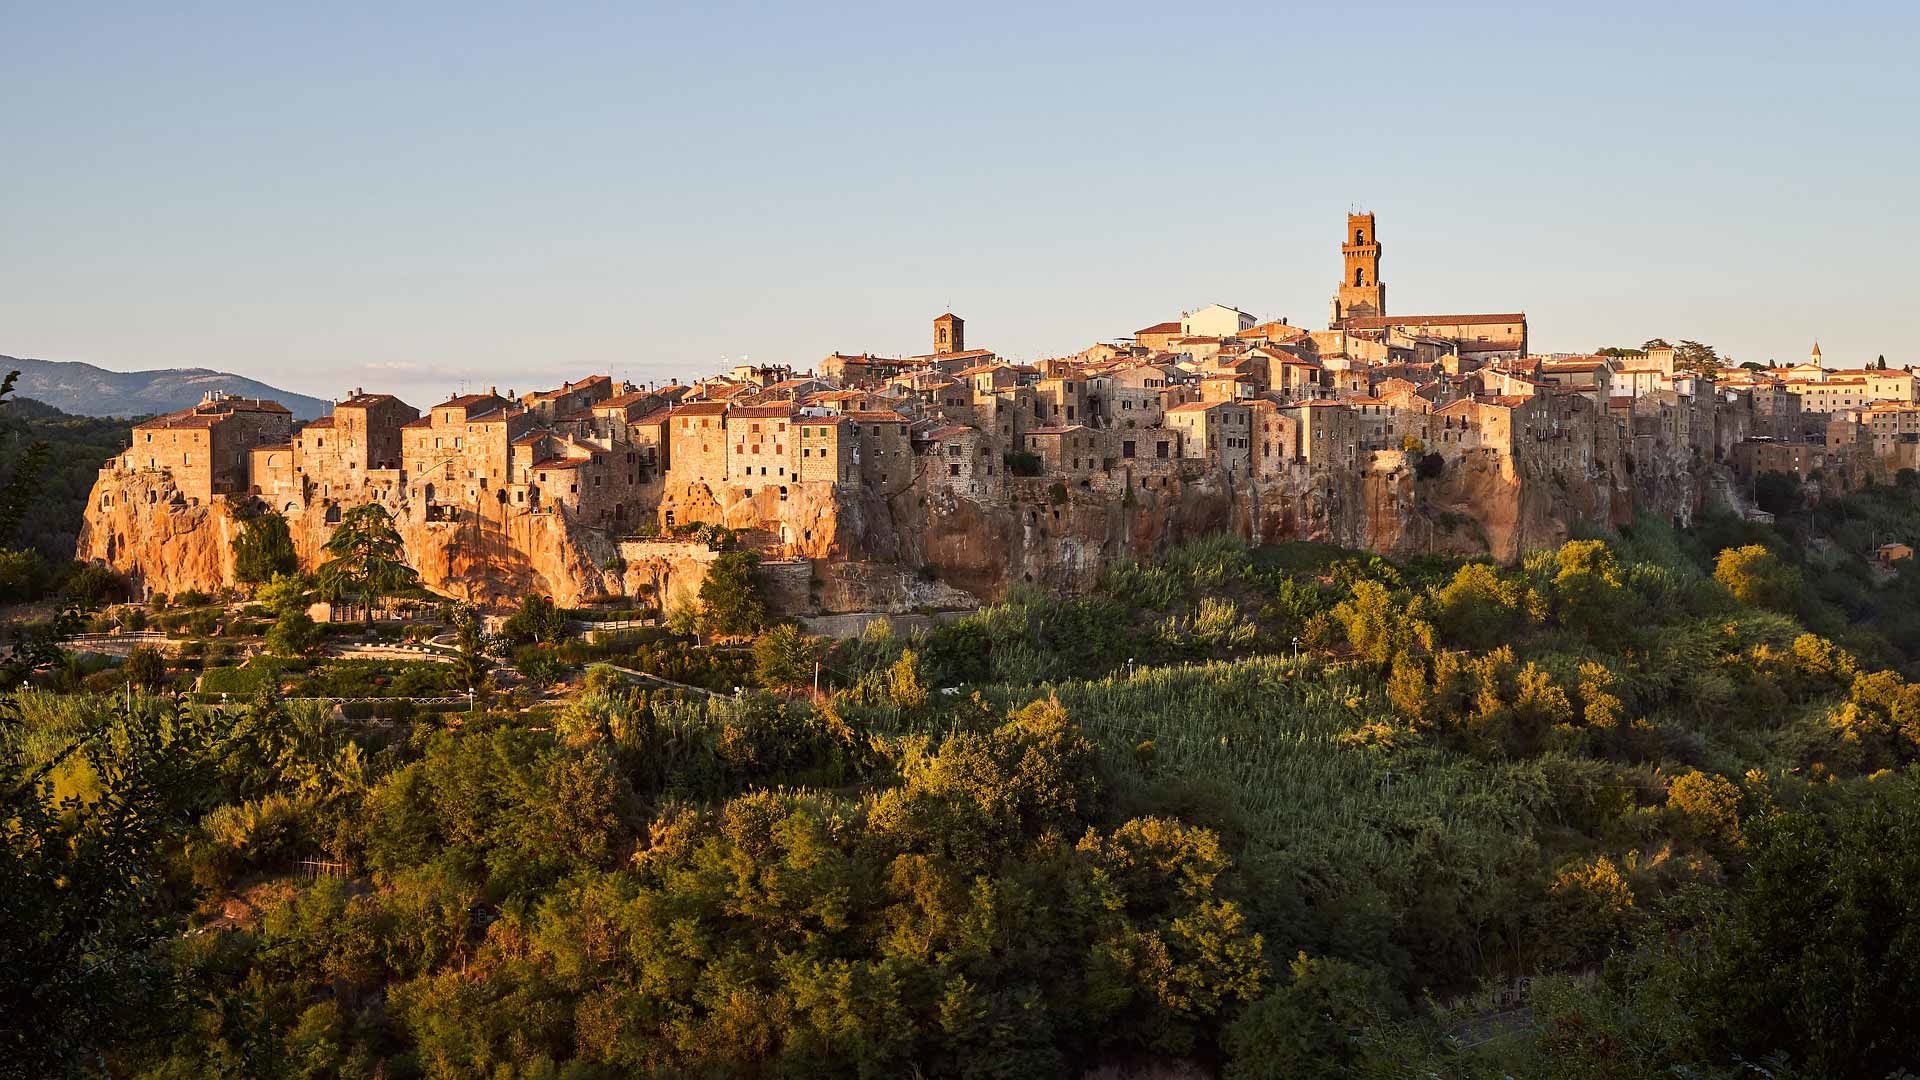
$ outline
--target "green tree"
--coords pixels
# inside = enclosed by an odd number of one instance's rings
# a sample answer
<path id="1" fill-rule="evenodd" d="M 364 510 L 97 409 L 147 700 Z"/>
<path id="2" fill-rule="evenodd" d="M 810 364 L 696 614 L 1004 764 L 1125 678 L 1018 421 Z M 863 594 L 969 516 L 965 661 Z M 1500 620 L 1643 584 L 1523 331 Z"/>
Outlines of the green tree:
<path id="1" fill-rule="evenodd" d="M 51 446 L 42 439 L 25 444 L 18 454 L 0 462 L 5 465 L 7 474 L 5 483 L 0 485 L 0 551 L 9 548 L 15 541 L 22 522 L 44 483 L 44 478 L 51 460 Z M 19 374 L 17 370 L 8 373 L 0 383 L 0 406 L 13 404 L 7 400 L 13 394 Z M 13 440 L 11 430 L 0 429 L 0 449 Z"/>
<path id="2" fill-rule="evenodd" d="M 1716 558 L 1714 578 L 1728 589 L 1736 599 L 1743 603 L 1776 611 L 1789 612 L 1793 610 L 1800 588 L 1799 574 L 1765 546 L 1756 544 L 1722 550 Z"/>
<path id="3" fill-rule="evenodd" d="M 295 573 L 298 569 L 298 556 L 285 518 L 277 512 L 264 510 L 247 517 L 242 523 L 241 530 L 233 539 L 236 578 L 242 582 L 256 584 L 268 582 L 278 575 Z"/>
<path id="4" fill-rule="evenodd" d="M 516 645 L 539 643 L 555 645 L 567 637 L 568 617 L 548 596 L 528 594 L 523 597 L 518 610 L 501 625 L 501 637 Z"/>
<path id="5" fill-rule="evenodd" d="M 128 584 L 122 576 L 105 566 L 97 564 L 89 564 L 80 568 L 68 579 L 65 589 L 66 597 L 79 607 L 89 609 L 96 608 L 128 595 Z"/>
<path id="6" fill-rule="evenodd" d="M 1600 639 L 1622 630 L 1633 598 L 1625 588 L 1620 565 L 1612 550 L 1601 540 L 1571 540 L 1562 545 L 1555 554 L 1552 566 L 1555 613 L 1562 625 L 1585 634 L 1591 639 Z"/>
<path id="7" fill-rule="evenodd" d="M 25 1077 L 99 1075 L 110 1054 L 163 1033 L 185 1013 L 165 944 L 185 926 L 162 855 L 178 846 L 181 828 L 215 791 L 213 757 L 220 738 L 210 715 L 190 710 L 177 713 L 143 702 L 125 717 L 117 710 L 84 705 L 76 734 L 42 761 L 24 756 L 12 730 L 21 720 L 10 701 L 0 705 L 0 780 L 0 996 L 0 1075 Z M 94 779 L 95 796 L 81 801 L 62 797 L 49 777 L 57 767 L 78 761 Z"/>
<path id="8" fill-rule="evenodd" d="M 279 573 L 258 590 L 258 599 L 274 613 L 274 622 L 265 636 L 265 647 L 275 656 L 296 657 L 310 653 L 320 641 L 320 629 L 308 612 L 311 594 L 307 578 L 296 574 Z"/>
<path id="9" fill-rule="evenodd" d="M 1754 480 L 1754 494 L 1756 506 L 1778 518 L 1785 516 L 1801 509 L 1803 505 L 1803 491 L 1801 482 L 1795 477 L 1775 471 L 1767 471 L 1757 474 Z"/>
<path id="10" fill-rule="evenodd" d="M 698 591 L 705 625 L 710 633 L 721 636 L 736 636 L 756 633 L 765 623 L 765 605 L 755 574 L 759 556 L 749 551 L 731 551 L 721 554 L 710 567 Z"/>
<path id="11" fill-rule="evenodd" d="M 1435 592 L 1434 622 L 1442 637 L 1451 643 L 1470 648 L 1489 648 L 1507 639 L 1521 619 L 1521 587 L 1516 583 L 1503 581 L 1497 569 L 1487 563 L 1473 562 L 1461 567 L 1450 582 Z"/>
<path id="12" fill-rule="evenodd" d="M 153 689 L 165 683 L 167 674 L 167 665 L 161 653 L 153 646 L 141 645 L 131 649 L 123 669 L 124 677 L 138 687 Z"/>
<path id="13" fill-rule="evenodd" d="M 1313 958 L 1301 951 L 1290 964 L 1288 981 L 1249 1006 L 1224 1034 L 1228 1061 L 1223 1076 L 1229 1080 L 1331 1080 L 1355 1075 L 1365 1048 L 1362 1034 L 1399 1012 L 1386 977 L 1376 970 L 1332 957 Z"/>
<path id="14" fill-rule="evenodd" d="M 1707 372 L 1722 365 L 1724 361 L 1713 346 L 1696 341 L 1684 339 L 1674 346 L 1676 368 L 1697 372 Z"/>
<path id="15" fill-rule="evenodd" d="M 472 605 L 461 605 L 454 613 L 452 621 L 455 632 L 458 657 L 454 665 L 456 673 L 455 684 L 479 695 L 492 687 L 492 665 L 487 656 L 486 640 L 480 613 Z"/>
<path id="16" fill-rule="evenodd" d="M 791 624 L 781 624 L 761 634 L 756 640 L 753 648 L 756 679 L 762 686 L 773 689 L 792 690 L 807 686 L 812 679 L 822 650 L 819 639 L 808 636 Z"/>
<path id="17" fill-rule="evenodd" d="M 1774 814 L 1753 825 L 1742 884 L 1729 917 L 1713 926 L 1706 960 L 1680 988 L 1709 1042 L 1721 1055 L 1758 1060 L 1783 1050 L 1806 1076 L 1876 1079 L 1897 1074 L 1920 1059 L 1920 998 L 1910 992 L 1920 981 L 1920 939 L 1911 929 L 1920 923 L 1920 788 L 1910 776 L 1871 785 L 1862 804 L 1823 815 L 1808 811 Z"/>
<path id="18" fill-rule="evenodd" d="M 418 585 L 418 574 L 406 561 L 405 547 L 388 510 L 380 503 L 369 503 L 347 510 L 324 546 L 329 558 L 316 573 L 316 585 L 321 595 L 332 603 L 351 602 L 361 604 L 366 624 L 371 624 L 374 605 L 381 599 Z"/>

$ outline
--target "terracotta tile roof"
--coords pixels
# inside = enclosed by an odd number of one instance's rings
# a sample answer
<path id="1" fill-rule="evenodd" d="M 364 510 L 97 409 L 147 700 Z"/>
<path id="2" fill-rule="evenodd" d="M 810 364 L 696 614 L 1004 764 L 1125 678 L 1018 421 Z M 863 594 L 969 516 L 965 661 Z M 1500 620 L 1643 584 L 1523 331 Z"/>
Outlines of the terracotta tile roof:
<path id="1" fill-rule="evenodd" d="M 1074 425 L 1052 426 L 1031 429 L 1024 434 L 1028 436 L 1052 436 L 1069 434 L 1088 430 L 1084 425 L 1072 424 Z"/>
<path id="2" fill-rule="evenodd" d="M 551 458 L 534 464 L 529 467 L 534 470 L 563 470 L 579 468 L 587 463 L 587 459 Z"/>
<path id="3" fill-rule="evenodd" d="M 705 416 L 713 416 L 724 415 L 728 409 L 726 403 L 713 401 L 697 401 L 675 406 L 672 411 L 672 415 Z"/>
<path id="4" fill-rule="evenodd" d="M 967 433 L 977 433 L 977 429 L 966 425 L 947 425 L 924 433 L 924 438 L 928 440 L 938 440 L 948 438 Z"/>
<path id="5" fill-rule="evenodd" d="M 300 430 L 315 429 L 331 429 L 334 425 L 334 418 L 331 416 L 323 416 L 307 422 Z"/>
<path id="6" fill-rule="evenodd" d="M 1450 325 L 1481 325 L 1523 323 L 1526 319 L 1525 313 L 1507 313 L 1501 314 L 1408 315 L 1402 316 L 1359 316 L 1343 320 L 1343 329 L 1382 329 L 1403 326 Z"/>
<path id="7" fill-rule="evenodd" d="M 736 407 L 730 410 L 727 415 L 728 419 L 760 419 L 777 418 L 784 419 L 793 416 L 793 408 L 788 404 L 775 405 Z"/>
<path id="8" fill-rule="evenodd" d="M 134 426 L 133 430 L 175 428 L 208 428 L 238 412 L 259 412 L 291 415 L 290 411 L 276 402 L 258 399 L 226 398 L 215 402 L 203 402 L 195 406 L 168 414 L 151 418 Z"/>
<path id="9" fill-rule="evenodd" d="M 907 418 L 896 412 L 888 411 L 861 411 L 848 414 L 849 418 L 857 422 L 868 423 L 907 422 Z"/>
<path id="10" fill-rule="evenodd" d="M 603 382 L 611 383 L 610 375 L 594 375 L 575 382 L 564 383 L 561 387 L 553 390 L 528 394 L 527 401 L 544 401 L 556 399 L 579 390 L 588 388 Z"/>
<path id="11" fill-rule="evenodd" d="M 595 403 L 592 407 L 594 411 L 609 410 L 629 407 L 646 401 L 656 396 L 648 392 L 635 390 L 624 394 L 614 396 Z"/>
<path id="12" fill-rule="evenodd" d="M 1181 322 L 1174 320 L 1155 324 L 1135 331 L 1134 337 L 1150 334 L 1178 334 L 1181 329 Z"/>
<path id="13" fill-rule="evenodd" d="M 384 403 L 399 401 L 393 395 L 381 393 L 361 394 L 352 396 L 338 403 L 334 408 L 365 408 Z"/>
<path id="14" fill-rule="evenodd" d="M 476 405 L 488 402 L 503 401 L 495 395 L 489 394 L 467 394 L 454 397 L 433 407 L 434 409 L 449 408 L 469 408 Z"/>
<path id="15" fill-rule="evenodd" d="M 629 424 L 640 425 L 656 425 L 667 422 L 674 410 L 672 406 L 664 406 L 655 409 L 640 417 L 630 420 Z"/>
<path id="16" fill-rule="evenodd" d="M 1228 402 L 1220 401 L 1200 402 L 1196 401 L 1183 403 L 1169 407 L 1166 411 L 1170 413 L 1181 412 L 1200 412 L 1229 404 Z"/>
<path id="17" fill-rule="evenodd" d="M 403 429 L 431 428 L 432 424 L 432 417 L 429 415 L 417 418 L 402 425 Z"/>

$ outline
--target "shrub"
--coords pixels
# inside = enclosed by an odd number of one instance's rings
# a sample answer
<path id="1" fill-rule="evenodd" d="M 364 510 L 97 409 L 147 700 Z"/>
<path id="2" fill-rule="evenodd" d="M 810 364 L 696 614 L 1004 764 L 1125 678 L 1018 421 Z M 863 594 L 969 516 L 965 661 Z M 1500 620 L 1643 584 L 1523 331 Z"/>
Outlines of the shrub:
<path id="1" fill-rule="evenodd" d="M 157 649 L 143 645 L 134 647 L 130 652 L 123 669 L 123 675 L 136 686 L 152 689 L 163 685 L 167 679 L 167 668 L 165 660 Z"/>

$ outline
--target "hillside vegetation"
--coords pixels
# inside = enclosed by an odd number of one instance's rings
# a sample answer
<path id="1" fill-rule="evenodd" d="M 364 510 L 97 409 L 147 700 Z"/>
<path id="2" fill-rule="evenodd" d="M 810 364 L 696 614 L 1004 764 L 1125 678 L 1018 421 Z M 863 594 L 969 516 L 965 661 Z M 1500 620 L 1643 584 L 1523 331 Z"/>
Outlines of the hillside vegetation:
<path id="1" fill-rule="evenodd" d="M 1018 594 L 963 621 L 909 637 L 880 626 L 825 653 L 820 698 L 761 691 L 714 699 L 633 691 L 602 670 L 560 709 L 348 726 L 268 694 L 221 715 L 149 700 L 26 691 L 7 739 L 15 777 L 39 775 L 38 796 L 13 802 L 0 919 L 14 939 L 3 992 L 35 1035 L 3 1058 L 47 1073 L 96 1059 L 123 1076 L 1053 1076 L 1155 1063 L 1226 1076 L 1746 1076 L 1882 1076 L 1920 1056 L 1911 937 L 1920 854 L 1920 689 L 1906 680 L 1910 641 L 1895 604 L 1910 575 L 1883 571 L 1856 597 L 1791 526 L 1759 542 L 1723 521 L 1686 534 L 1649 522 L 1613 539 L 1578 539 L 1507 569 L 1480 562 L 1407 565 L 1306 544 L 1252 551 L 1225 537 L 1177 548 L 1158 564 L 1117 564 L 1088 596 Z M 820 647 L 777 627 L 754 650 L 763 683 L 801 686 Z"/>

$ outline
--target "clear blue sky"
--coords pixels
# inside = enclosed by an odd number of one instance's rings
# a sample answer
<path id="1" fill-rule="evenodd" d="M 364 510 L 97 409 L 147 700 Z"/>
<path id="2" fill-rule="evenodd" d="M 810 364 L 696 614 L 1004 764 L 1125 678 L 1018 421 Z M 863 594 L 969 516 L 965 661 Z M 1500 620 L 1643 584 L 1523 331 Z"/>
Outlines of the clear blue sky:
<path id="1" fill-rule="evenodd" d="M 1342 214 L 1355 202 L 1378 212 L 1391 311 L 1528 311 L 1539 352 L 1665 337 L 1709 340 L 1739 359 L 1798 359 L 1817 335 L 1831 363 L 1920 362 L 1913 253 L 1920 248 L 1920 17 L 1911 3 L 1513 6 L 1051 5 L 419 5 L 67 5 L 0 0 L 0 353 L 94 362 L 111 368 L 211 365 L 327 397 L 357 385 L 393 388 L 421 406 L 462 382 L 523 390 L 594 370 L 643 379 L 709 370 L 725 357 L 810 365 L 830 350 L 924 351 L 930 318 L 949 306 L 968 319 L 969 341 L 1022 359 L 1067 352 L 1215 300 L 1318 327 L 1336 282 Z"/>

